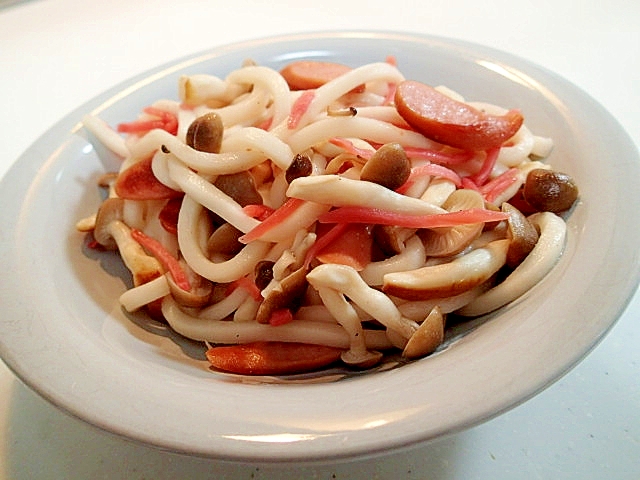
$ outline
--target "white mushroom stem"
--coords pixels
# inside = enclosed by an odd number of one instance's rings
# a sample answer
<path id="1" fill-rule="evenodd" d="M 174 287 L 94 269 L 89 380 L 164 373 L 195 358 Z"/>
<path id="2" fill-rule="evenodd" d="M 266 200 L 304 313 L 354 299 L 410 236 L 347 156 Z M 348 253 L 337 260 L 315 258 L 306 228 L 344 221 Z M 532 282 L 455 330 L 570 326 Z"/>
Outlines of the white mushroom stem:
<path id="1" fill-rule="evenodd" d="M 398 305 L 400 312 L 407 318 L 419 321 L 424 318 L 425 313 L 438 306 L 444 314 L 453 312 L 465 306 L 477 297 L 489 289 L 486 282 L 458 295 L 441 298 L 436 298 L 425 300 L 407 301 Z"/>
<path id="2" fill-rule="evenodd" d="M 437 214 L 446 213 L 445 210 L 419 199 L 405 196 L 376 183 L 352 179 L 336 175 L 316 175 L 312 176 L 301 177 L 292 181 L 287 191 L 287 196 L 334 206 L 360 206 L 383 209 L 387 211 L 417 215 Z"/>
<path id="3" fill-rule="evenodd" d="M 550 212 L 541 212 L 530 216 L 528 220 L 540 231 L 540 236 L 536 245 L 522 263 L 504 280 L 499 284 L 478 297 L 461 309 L 455 312 L 465 316 L 478 316 L 492 311 L 521 296 L 539 282 L 553 267 L 562 253 L 564 248 L 566 233 L 566 224 L 562 218 Z"/>
<path id="4" fill-rule="evenodd" d="M 349 336 L 342 326 L 334 323 L 299 320 L 275 327 L 267 324 L 262 324 L 255 322 L 244 322 L 209 320 L 191 316 L 181 310 L 176 302 L 168 295 L 162 302 L 162 312 L 165 318 L 174 331 L 188 338 L 200 341 L 207 341 L 213 343 L 236 344 L 247 343 L 259 341 L 280 341 L 332 346 L 340 348 L 348 349 L 350 344 Z M 390 349 L 392 346 L 383 330 L 368 330 L 364 332 L 367 348 L 378 350 Z"/>
<path id="5" fill-rule="evenodd" d="M 383 293 L 368 286 L 354 268 L 345 265 L 331 264 L 324 264 L 316 267 L 307 275 L 308 282 L 316 289 L 327 287 L 339 291 L 348 297 L 357 305 L 387 328 L 396 332 L 406 339 L 410 338 L 418 327 L 417 323 L 403 317 L 391 299 Z"/>
<path id="6" fill-rule="evenodd" d="M 212 75 L 204 74 L 189 75 L 191 76 L 183 75 L 178 79 L 178 89 L 179 97 L 183 103 L 192 106 L 200 105 L 213 100 L 223 103 L 229 103 L 234 99 L 249 89 L 250 86 L 234 84 Z"/>
<path id="7" fill-rule="evenodd" d="M 404 250 L 400 253 L 384 260 L 369 263 L 364 269 L 360 271 L 360 275 L 368 285 L 377 286 L 382 285 L 384 275 L 388 273 L 412 270 L 416 269 L 424 265 L 425 259 L 425 252 L 423 244 L 419 237 L 413 235 L 406 243 Z"/>
<path id="8" fill-rule="evenodd" d="M 360 318 L 355 310 L 341 293 L 331 288 L 322 287 L 317 290 L 324 304 L 335 319 L 345 330 L 348 333 L 350 340 L 349 350 L 341 356 L 345 363 L 352 364 L 361 364 L 378 360 L 381 355 L 368 352 Z"/>
<path id="9" fill-rule="evenodd" d="M 148 282 L 125 291 L 119 298 L 120 303 L 127 312 L 132 312 L 152 302 L 169 294 L 170 290 L 167 280 L 166 275 L 162 275 Z"/>
<path id="10" fill-rule="evenodd" d="M 80 220 L 76 224 L 76 230 L 80 232 L 90 232 L 94 230 L 96 221 L 97 214 L 93 214 Z"/>
<path id="11" fill-rule="evenodd" d="M 505 264 L 509 240 L 496 240 L 481 248 L 478 248 L 447 263 L 436 265 L 427 266 L 411 271 L 385 274 L 383 288 L 386 293 L 411 300 L 422 300 L 460 294 L 485 282 Z"/>
<path id="12" fill-rule="evenodd" d="M 124 263 L 133 275 L 134 285 L 138 286 L 163 274 L 163 270 L 159 262 L 154 257 L 147 255 L 143 248 L 132 237 L 130 228 L 120 220 L 113 220 L 106 227 L 106 231 L 112 236 L 117 245 L 121 257 Z"/>

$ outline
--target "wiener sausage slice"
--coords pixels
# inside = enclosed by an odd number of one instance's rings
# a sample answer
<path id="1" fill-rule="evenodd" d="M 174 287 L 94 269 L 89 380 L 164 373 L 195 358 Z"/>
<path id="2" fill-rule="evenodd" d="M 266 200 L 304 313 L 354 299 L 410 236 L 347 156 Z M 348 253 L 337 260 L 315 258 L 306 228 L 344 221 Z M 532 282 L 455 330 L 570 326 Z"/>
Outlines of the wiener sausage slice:
<path id="1" fill-rule="evenodd" d="M 398 85 L 394 99 L 397 111 L 410 126 L 427 137 L 440 143 L 465 150 L 486 150 L 500 146 L 517 132 L 523 122 L 523 116 L 518 110 L 512 110 L 501 116 L 487 114 L 464 103 L 455 100 L 439 92 L 434 88 L 416 81 L 404 81 Z"/>
<path id="2" fill-rule="evenodd" d="M 336 78 L 352 70 L 351 68 L 345 65 L 337 63 L 308 60 L 300 60 L 289 64 L 283 68 L 280 72 L 292 90 L 304 90 L 315 89 Z M 361 91 L 364 89 L 360 87 L 356 91 Z"/>
<path id="3" fill-rule="evenodd" d="M 320 345 L 314 345 L 298 343 L 276 342 L 254 342 L 248 344 L 216 346 L 211 348 L 206 352 L 206 356 L 212 366 L 221 370 L 233 373 L 249 375 L 281 375 L 306 372 L 319 369 L 337 361 L 343 350 L 338 348 Z"/>

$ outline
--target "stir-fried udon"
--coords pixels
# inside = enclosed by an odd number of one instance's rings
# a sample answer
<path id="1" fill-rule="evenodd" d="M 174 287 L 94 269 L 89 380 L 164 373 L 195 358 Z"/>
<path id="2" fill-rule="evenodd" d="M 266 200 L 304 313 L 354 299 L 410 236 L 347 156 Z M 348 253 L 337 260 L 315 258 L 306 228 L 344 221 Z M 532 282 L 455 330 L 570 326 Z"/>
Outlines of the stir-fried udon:
<path id="1" fill-rule="evenodd" d="M 205 342 L 211 368 L 243 374 L 283 374 L 319 369 L 338 361 L 352 368 L 369 368 L 380 362 L 385 352 L 394 351 L 409 359 L 431 355 L 443 341 L 447 316 L 475 317 L 495 310 L 524 294 L 547 274 L 562 253 L 567 226 L 559 213 L 569 209 L 579 194 L 571 178 L 542 162 L 552 149 L 552 141 L 530 132 L 522 112 L 488 104 L 465 101 L 458 93 L 405 78 L 392 59 L 353 68 L 325 62 L 296 61 L 280 71 L 248 62 L 223 78 L 208 74 L 181 77 L 178 86 L 178 100 L 161 99 L 143 109 L 138 118 L 113 128 L 96 117 L 86 116 L 83 124 L 105 146 L 123 159 L 118 172 L 106 172 L 98 183 L 107 193 L 96 214 L 77 223 L 77 230 L 88 233 L 93 247 L 116 250 L 131 273 L 133 286 L 118 299 L 129 313 L 144 308 L 184 337 Z"/>

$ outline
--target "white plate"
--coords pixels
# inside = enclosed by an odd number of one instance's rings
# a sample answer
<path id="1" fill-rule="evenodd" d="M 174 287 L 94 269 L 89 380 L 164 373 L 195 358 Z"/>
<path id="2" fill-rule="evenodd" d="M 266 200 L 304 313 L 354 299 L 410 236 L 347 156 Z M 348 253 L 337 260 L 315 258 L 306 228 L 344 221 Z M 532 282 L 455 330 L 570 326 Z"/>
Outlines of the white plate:
<path id="1" fill-rule="evenodd" d="M 355 32 L 287 36 L 222 47 L 158 69 L 108 91 L 61 120 L 18 160 L 0 185 L 0 266 L 4 274 L 1 290 L 0 351 L 5 362 L 26 384 L 66 411 L 104 429 L 166 449 L 233 460 L 316 460 L 372 454 L 414 444 L 482 422 L 528 399 L 567 372 L 603 337 L 622 311 L 638 283 L 639 261 L 635 238 L 640 220 L 640 169 L 636 149 L 618 123 L 599 105 L 571 84 L 548 71 L 507 54 L 463 42 L 399 34 Z M 139 319 L 124 316 L 116 301 L 124 288 L 121 265 L 113 257 L 83 249 L 83 236 L 74 231 L 75 220 L 94 212 L 100 200 L 94 180 L 115 163 L 106 153 L 95 151 L 78 123 L 84 113 L 94 111 L 111 124 L 134 118 L 140 109 L 160 97 L 175 98 L 178 75 L 208 72 L 223 76 L 247 58 L 277 68 L 296 58 L 328 59 L 354 65 L 383 60 L 393 54 L 405 76 L 433 84 L 445 84 L 472 100 L 481 100 L 521 109 L 534 133 L 554 137 L 556 146 L 549 160 L 555 168 L 575 176 L 582 198 L 570 217 L 568 242 L 564 256 L 550 275 L 518 301 L 453 336 L 447 347 L 437 354 L 395 369 L 322 384 L 242 384 L 208 371 L 198 347 Z"/>

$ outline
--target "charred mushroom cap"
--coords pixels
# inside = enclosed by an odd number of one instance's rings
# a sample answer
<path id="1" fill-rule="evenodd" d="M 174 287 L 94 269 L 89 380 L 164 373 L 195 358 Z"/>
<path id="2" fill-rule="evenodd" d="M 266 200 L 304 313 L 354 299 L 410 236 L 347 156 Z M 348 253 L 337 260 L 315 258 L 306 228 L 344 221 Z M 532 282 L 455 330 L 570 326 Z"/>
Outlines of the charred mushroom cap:
<path id="1" fill-rule="evenodd" d="M 196 150 L 211 153 L 219 153 L 221 146 L 223 137 L 224 129 L 222 121 L 219 115 L 214 112 L 210 112 L 195 119 L 189 126 L 186 136 L 186 144 Z"/>
<path id="2" fill-rule="evenodd" d="M 538 241 L 539 235 L 536 229 L 518 209 L 506 202 L 501 205 L 501 210 L 509 215 L 507 221 L 509 237 L 511 241 L 507 254 L 506 264 L 511 268 L 517 267 L 527 256 L 533 249 Z"/>
<path id="3" fill-rule="evenodd" d="M 417 234 L 423 242 L 425 248 L 425 252 L 428 257 L 445 257 L 457 254 L 463 250 L 473 242 L 482 232 L 484 225 L 482 222 L 477 224 L 468 224 L 445 228 L 419 230 Z M 467 189 L 460 189 L 453 192 L 442 205 L 447 211 L 452 212 L 475 208 L 484 208 L 484 201 L 482 195 L 478 192 Z"/>
<path id="4" fill-rule="evenodd" d="M 411 172 L 411 166 L 408 158 L 402 146 L 397 143 L 388 143 L 379 148 L 365 164 L 362 169 L 360 176 L 361 180 L 368 181 L 382 185 L 392 190 L 395 190 L 406 182 Z"/>

